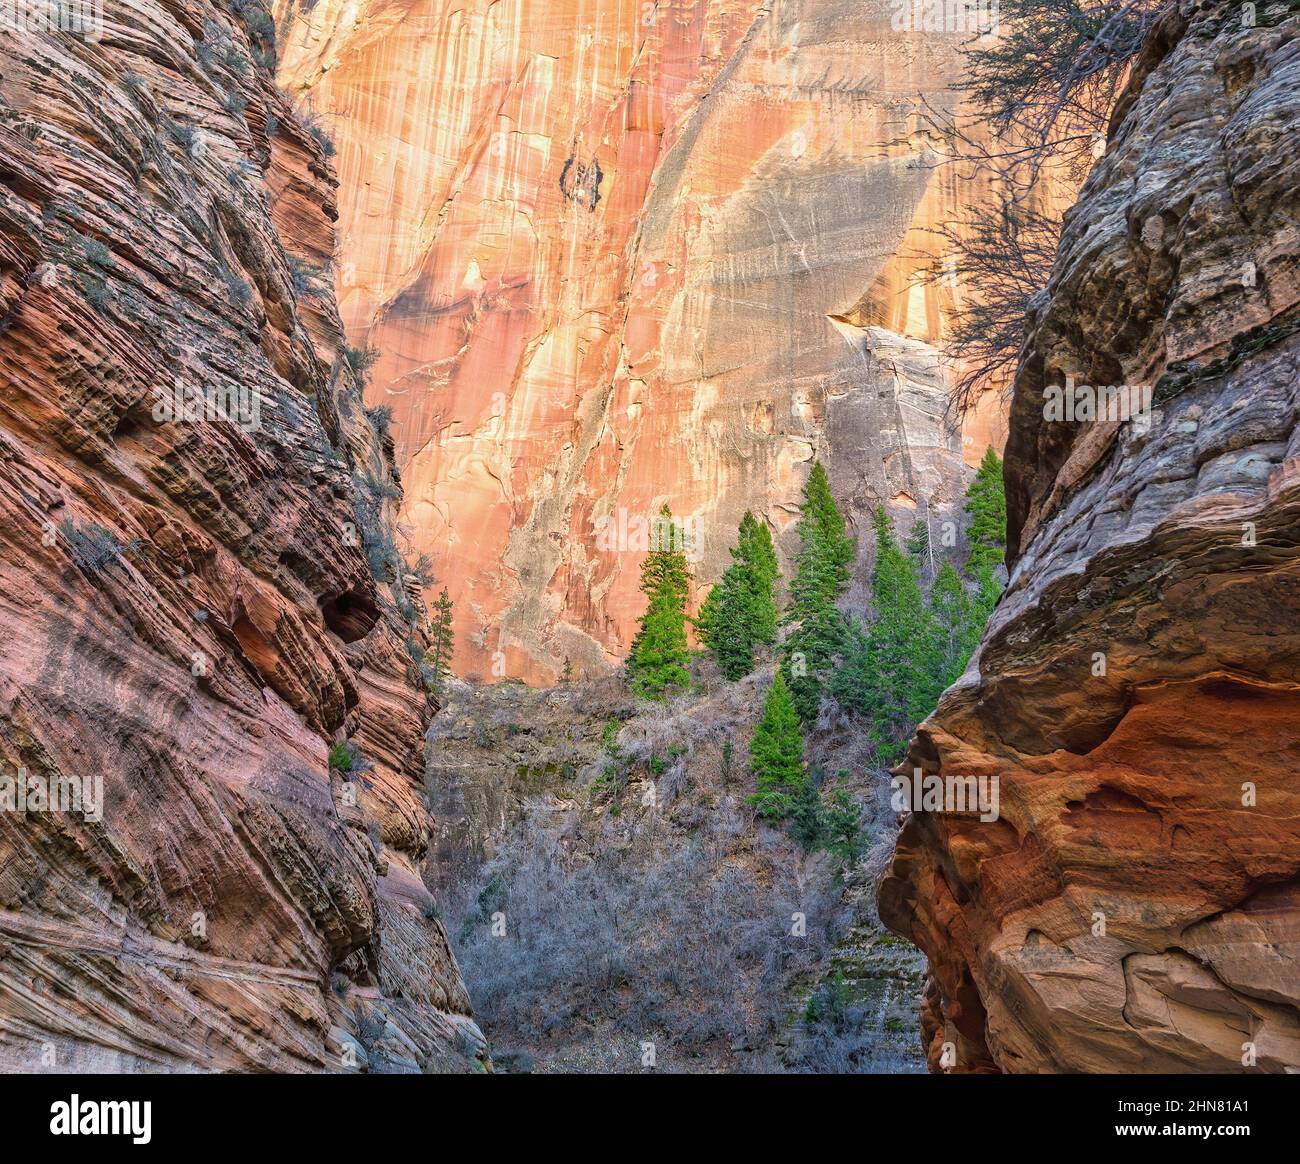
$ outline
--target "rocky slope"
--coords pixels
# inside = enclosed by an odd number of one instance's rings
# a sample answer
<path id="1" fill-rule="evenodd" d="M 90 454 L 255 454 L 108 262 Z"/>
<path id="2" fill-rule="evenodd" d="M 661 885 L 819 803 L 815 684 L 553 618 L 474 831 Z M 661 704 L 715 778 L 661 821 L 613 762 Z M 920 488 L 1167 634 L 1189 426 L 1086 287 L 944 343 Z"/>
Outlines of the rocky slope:
<path id="1" fill-rule="evenodd" d="M 803 851 L 785 829 L 768 828 L 745 802 L 755 785 L 746 757 L 771 670 L 727 684 L 701 659 L 695 691 L 661 706 L 636 701 L 615 677 L 537 689 L 515 682 L 490 685 L 456 684 L 430 730 L 428 786 L 438 820 L 437 893 L 498 1070 L 654 1072 L 880 1072 L 924 1069 L 914 1036 L 924 960 L 914 946 L 884 931 L 874 913 L 870 860 L 850 868 L 826 850 Z M 892 847 L 894 820 L 858 726 L 840 721 L 810 735 L 810 757 L 831 783 L 859 799 L 876 870 Z"/>
<path id="2" fill-rule="evenodd" d="M 110 5 L 102 37 L 6 34 L 0 42 L 0 788 L 10 799 L 0 815 L 0 1067 L 11 1070 L 430 1070 L 472 1057 L 482 1045 L 454 959 L 421 879 L 432 824 L 418 794 L 429 705 L 412 659 L 421 613 L 405 596 L 389 546 L 396 485 L 391 448 L 368 420 L 344 347 L 328 266 L 334 248 L 335 188 L 322 149 L 275 87 L 271 17 L 254 2 Z M 78 811 L 17 810 L 15 780 L 29 787 L 86 788 Z M 329 748 L 348 737 L 360 753 L 347 774 L 328 764 Z"/>
<path id="3" fill-rule="evenodd" d="M 1113 119 L 1109 143 L 1068 219 L 1051 284 L 1034 312 L 1016 383 L 1006 464 L 1012 578 L 972 667 L 918 732 L 908 764 L 945 776 L 997 776 L 1002 817 L 990 825 L 960 814 L 920 813 L 908 818 L 881 893 L 882 917 L 928 953 L 931 977 L 922 1029 L 932 1066 L 965 1071 L 1300 1071 L 1300 636 L 1300 162 L 1293 139 L 1300 120 L 1300 16 L 1293 5 L 1260 5 L 1258 25 L 1244 28 L 1239 5 L 1180 4 L 1156 26 Z M 1157 413 L 1151 423 L 1067 424 L 1044 417 L 1045 390 L 1069 375 L 1083 385 L 1154 385 Z"/>
<path id="4" fill-rule="evenodd" d="M 334 135 L 342 190 L 340 296 L 349 336 L 380 351 L 368 400 L 393 406 L 399 459 L 408 490 L 403 516 L 456 600 L 458 673 L 552 681 L 568 657 L 580 671 L 624 656 L 639 614 L 637 528 L 666 502 L 698 522 L 697 576 L 716 581 L 743 510 L 761 512 L 778 534 L 790 528 L 809 461 L 820 454 L 854 517 L 883 501 L 903 512 L 952 506 L 964 486 L 961 438 L 941 423 L 945 378 L 934 346 L 957 290 L 915 279 L 941 242 L 930 229 L 982 194 L 935 165 L 941 145 L 923 123 L 921 102 L 950 107 L 966 34 L 896 33 L 887 0 L 417 0 L 397 5 L 370 0 L 281 0 L 282 82 Z M 970 464 L 1000 435 L 981 421 L 968 435 Z"/>

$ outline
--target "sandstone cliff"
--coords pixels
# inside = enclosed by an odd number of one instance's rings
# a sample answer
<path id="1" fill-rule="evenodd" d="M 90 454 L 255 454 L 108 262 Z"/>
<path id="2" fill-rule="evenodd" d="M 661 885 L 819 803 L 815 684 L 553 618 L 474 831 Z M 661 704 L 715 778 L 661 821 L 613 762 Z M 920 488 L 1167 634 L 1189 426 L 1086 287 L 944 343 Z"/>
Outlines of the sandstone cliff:
<path id="1" fill-rule="evenodd" d="M 351 341 L 380 351 L 368 399 L 393 406 L 399 459 L 408 488 L 403 517 L 457 603 L 457 673 L 553 680 L 567 656 L 580 671 L 624 655 L 641 608 L 635 526 L 666 502 L 699 522 L 698 578 L 716 581 L 743 510 L 753 508 L 780 534 L 791 526 L 809 461 L 820 454 L 853 519 L 883 501 L 909 526 L 914 512 L 954 505 L 965 485 L 961 438 L 941 423 L 946 378 L 935 347 L 955 289 L 915 281 L 940 241 L 930 230 L 978 194 L 936 163 L 941 145 L 924 126 L 919 101 L 950 107 L 965 34 L 896 33 L 886 0 L 416 0 L 396 6 L 372 0 L 281 0 L 282 84 L 334 135 L 340 179 L 340 303 Z M 981 425 L 971 436 L 970 463 L 997 434 Z"/>
<path id="2" fill-rule="evenodd" d="M 17 1070 L 430 1069 L 482 1046 L 459 974 L 421 877 L 432 824 L 417 794 L 429 711 L 410 651 L 420 643 L 420 609 L 405 600 L 389 542 L 396 485 L 391 448 L 364 412 L 332 293 L 334 186 L 320 143 L 297 122 L 275 83 L 272 21 L 256 3 L 142 1 L 109 7 L 102 37 L 5 34 L 0 47 L 0 769 L 12 802 L 0 815 L 0 1067 Z M 103 803 L 68 812 L 13 810 L 17 777 L 29 788 L 103 789 Z M 349 736 L 357 756 L 331 767 L 326 754 Z"/>
<path id="3" fill-rule="evenodd" d="M 1156 26 L 1113 119 L 1109 145 L 1068 218 L 1052 281 L 1036 308 L 1017 377 L 1006 462 L 1012 578 L 972 667 L 918 732 L 907 766 L 942 775 L 998 777 L 1002 819 L 990 824 L 956 814 L 918 813 L 907 820 L 881 894 L 882 917 L 928 953 L 931 977 L 922 1029 L 932 1064 L 962 1071 L 1296 1071 L 1300 1065 L 1300 622 L 1300 154 L 1300 19 L 1293 6 L 1259 6 L 1259 25 L 1245 28 L 1238 4 L 1181 4 Z M 1045 419 L 1044 390 L 1070 376 L 1085 385 L 1155 385 L 1153 423 L 1068 424 Z"/>

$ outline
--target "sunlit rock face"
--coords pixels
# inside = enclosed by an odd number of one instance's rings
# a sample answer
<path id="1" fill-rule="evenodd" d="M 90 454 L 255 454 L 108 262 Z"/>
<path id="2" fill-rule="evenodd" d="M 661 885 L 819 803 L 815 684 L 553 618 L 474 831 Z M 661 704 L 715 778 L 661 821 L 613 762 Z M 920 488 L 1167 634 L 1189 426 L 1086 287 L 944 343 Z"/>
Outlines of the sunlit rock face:
<path id="1" fill-rule="evenodd" d="M 961 1071 L 1300 1071 L 1300 689 L 1300 236 L 1295 223 L 1300 160 L 1289 143 L 1300 120 L 1300 14 L 1275 10 L 1250 27 L 1233 5 L 1177 5 L 1155 27 L 1112 122 L 1110 140 L 1067 220 L 1052 280 L 1033 313 L 1015 384 L 1005 464 L 1012 576 L 971 667 L 919 731 L 904 769 L 935 778 L 997 780 L 1001 814 L 991 823 L 954 810 L 909 815 L 879 897 L 882 919 L 926 950 L 931 966 L 922 1029 L 932 1068 Z M 1154 412 L 1144 421 L 1062 422 L 1051 390 L 1071 377 L 1077 385 L 1154 385 Z"/>
<path id="2" fill-rule="evenodd" d="M 578 670 L 622 657 L 641 610 L 638 528 L 666 502 L 693 523 L 698 578 L 716 580 L 744 508 L 759 510 L 779 534 L 790 529 L 811 458 L 824 457 L 859 529 L 868 508 L 884 501 L 909 526 L 914 513 L 947 513 L 987 441 L 1001 442 L 997 423 L 981 424 L 969 449 L 941 421 L 945 376 L 933 347 L 954 292 L 915 280 L 938 244 L 930 229 L 977 195 L 953 170 L 938 168 L 918 101 L 950 105 L 963 35 L 895 32 L 888 4 L 866 0 L 455 0 L 416 0 L 398 5 L 323 1 L 280 8 L 282 85 L 334 135 L 340 183 L 339 295 L 351 342 L 379 350 L 367 402 L 390 404 L 407 493 L 403 517 L 457 603 L 457 671 L 549 679 L 569 657 Z"/>
<path id="3" fill-rule="evenodd" d="M 390 536 L 397 485 L 391 448 L 373 428 L 342 350 L 343 331 L 324 266 L 334 247 L 334 189 L 326 160 L 274 84 L 269 15 L 254 4 L 139 2 L 109 6 L 102 37 L 0 35 L 0 1069 L 11 1071 L 416 1071 L 469 1060 L 484 1046 L 424 878 L 434 824 L 421 798 L 423 735 L 434 709 L 410 655 L 421 639 L 419 612 L 404 605 L 395 570 L 378 577 L 358 537 Z M 386 497 L 359 531 L 358 481 L 382 481 Z M 347 775 L 328 755 L 345 738 L 361 752 Z"/>

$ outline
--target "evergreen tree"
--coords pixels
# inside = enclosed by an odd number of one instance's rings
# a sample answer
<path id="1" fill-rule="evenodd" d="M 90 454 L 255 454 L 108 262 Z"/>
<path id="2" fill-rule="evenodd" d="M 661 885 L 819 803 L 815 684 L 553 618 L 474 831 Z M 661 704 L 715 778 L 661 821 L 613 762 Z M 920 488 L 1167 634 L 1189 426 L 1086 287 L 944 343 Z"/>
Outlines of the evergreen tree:
<path id="1" fill-rule="evenodd" d="M 912 530 L 907 541 L 907 549 L 910 555 L 919 563 L 924 563 L 928 558 L 930 547 L 930 538 L 928 520 L 924 517 L 918 517 L 913 524 Z"/>
<path id="2" fill-rule="evenodd" d="M 852 620 L 844 632 L 841 662 L 832 681 L 832 692 L 843 707 L 864 717 L 885 761 L 896 759 L 914 728 L 933 709 L 943 691 L 962 675 L 1000 592 L 1000 573 L 1005 551 L 1005 504 L 1000 461 L 992 451 L 986 454 L 966 496 L 966 508 L 972 519 L 969 535 L 971 549 L 963 576 L 947 561 L 938 570 L 926 601 L 919 584 L 917 557 L 929 552 L 928 531 L 920 520 L 913 527 L 906 555 L 899 549 L 883 507 L 875 512 L 876 555 L 871 578 L 872 610 L 867 621 Z"/>
<path id="3" fill-rule="evenodd" d="M 671 689 L 687 689 L 690 680 L 688 667 L 690 656 L 686 637 L 684 604 L 670 587 L 664 586 L 652 595 L 644 616 L 636 650 L 632 657 L 632 689 L 636 694 L 652 699 L 662 699 Z"/>
<path id="4" fill-rule="evenodd" d="M 792 802 L 788 833 L 806 854 L 820 846 L 824 838 L 825 816 L 820 794 L 810 773 Z"/>
<path id="5" fill-rule="evenodd" d="M 945 562 L 936 578 L 929 597 L 934 639 L 931 667 L 933 695 L 935 699 L 962 674 L 976 644 L 982 623 L 977 620 L 973 604 L 961 577 L 950 563 Z"/>
<path id="6" fill-rule="evenodd" d="M 844 521 L 835 504 L 824 467 L 817 461 L 810 472 L 796 529 L 801 543 L 796 558 L 796 575 L 790 586 L 791 602 L 786 621 L 794 627 L 784 642 L 782 669 L 801 720 L 806 724 L 816 717 L 824 685 L 837 655 L 844 645 L 845 622 L 836 604 L 850 582 L 850 568 L 856 553 L 856 543 L 846 532 Z"/>
<path id="7" fill-rule="evenodd" d="M 692 620 L 700 641 L 721 660 L 719 646 L 725 632 L 728 628 L 728 618 L 724 617 L 722 609 L 724 596 L 728 593 L 726 584 L 735 566 L 728 568 L 719 582 L 712 586 L 700 605 L 697 614 Z"/>
<path id="8" fill-rule="evenodd" d="M 823 808 L 823 824 L 821 846 L 846 865 L 852 866 L 863 854 L 865 847 L 865 839 L 862 828 L 862 810 L 846 790 L 840 789 L 831 793 Z"/>
<path id="9" fill-rule="evenodd" d="M 742 520 L 740 528 L 740 543 L 737 550 L 746 566 L 746 572 L 752 588 L 749 600 L 749 624 L 756 644 L 769 645 L 775 641 L 779 617 L 774 591 L 779 572 L 777 557 L 770 529 L 747 511 Z"/>
<path id="10" fill-rule="evenodd" d="M 690 575 L 685 553 L 684 536 L 672 518 L 670 508 L 665 503 L 655 524 L 651 549 L 642 565 L 640 588 L 647 596 L 647 608 L 633 642 L 628 662 L 629 677 L 634 693 L 659 700 L 670 690 L 689 686 L 689 652 L 685 627 Z"/>
<path id="11" fill-rule="evenodd" d="M 991 446 L 985 453 L 974 480 L 966 493 L 966 512 L 971 515 L 971 523 L 968 533 L 970 553 L 965 566 L 967 576 L 980 583 L 1004 564 L 1007 514 L 1001 460 Z"/>
<path id="12" fill-rule="evenodd" d="M 453 604 L 444 586 L 434 605 L 431 615 L 431 645 L 423 657 L 428 672 L 426 679 L 428 686 L 436 692 L 441 690 L 444 681 L 450 673 L 450 664 L 454 643 L 452 624 Z"/>
<path id="13" fill-rule="evenodd" d="M 967 492 L 965 508 L 972 518 L 968 534 L 971 549 L 964 569 L 967 576 L 977 584 L 971 610 L 971 622 L 965 637 L 968 647 L 967 657 L 974 650 L 983 627 L 991 614 L 1001 592 L 1000 569 L 1005 562 L 1006 504 L 1001 460 L 991 448 L 986 451 L 975 478 Z"/>
<path id="14" fill-rule="evenodd" d="M 770 820 L 782 819 L 790 814 L 803 790 L 805 783 L 804 747 L 797 713 L 789 690 L 778 668 L 765 701 L 763 716 L 756 728 L 750 747 L 751 767 L 755 775 L 757 791 L 748 801 L 758 808 L 760 815 Z"/>
<path id="15" fill-rule="evenodd" d="M 872 574 L 872 619 L 867 625 L 854 621 L 846 638 L 843 661 L 833 680 L 833 692 L 841 705 L 864 715 L 871 725 L 870 735 L 881 744 L 882 755 L 888 760 L 896 756 L 911 729 L 930 710 L 934 695 L 934 675 L 938 671 L 936 634 L 930 612 L 925 605 L 912 560 L 900 550 L 883 506 L 875 511 L 876 554 Z"/>
<path id="16" fill-rule="evenodd" d="M 840 661 L 831 679 L 830 687 L 832 695 L 842 708 L 870 718 L 880 681 L 872 669 L 868 634 L 870 623 L 855 616 L 847 619 L 842 636 Z"/>
<path id="17" fill-rule="evenodd" d="M 753 667 L 755 646 L 772 643 L 776 633 L 777 613 L 773 590 L 777 572 L 777 563 L 770 532 L 747 511 L 740 523 L 738 546 L 731 551 L 733 562 L 705 600 L 695 621 L 701 639 L 715 656 L 725 677 L 734 681 L 749 673 Z"/>
<path id="18" fill-rule="evenodd" d="M 794 798 L 788 829 L 790 837 L 807 853 L 819 848 L 831 854 L 840 863 L 851 866 L 861 857 L 865 842 L 862 827 L 862 808 L 844 788 L 819 791 L 814 772 L 810 772 Z"/>

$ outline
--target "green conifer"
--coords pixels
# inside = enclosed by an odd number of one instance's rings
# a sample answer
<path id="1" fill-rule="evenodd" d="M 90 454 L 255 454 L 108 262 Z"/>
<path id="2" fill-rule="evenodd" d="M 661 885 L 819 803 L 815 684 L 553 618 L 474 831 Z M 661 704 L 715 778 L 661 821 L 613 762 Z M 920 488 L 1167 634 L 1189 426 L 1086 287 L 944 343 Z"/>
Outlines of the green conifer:
<path id="1" fill-rule="evenodd" d="M 685 627 L 690 574 L 685 553 L 684 535 L 672 518 L 669 506 L 664 504 L 655 523 L 651 549 L 642 565 L 640 588 L 647 596 L 647 608 L 633 642 L 628 662 L 629 679 L 634 692 L 647 698 L 660 699 L 671 690 L 689 687 L 689 652 Z"/>
<path id="2" fill-rule="evenodd" d="M 796 557 L 796 575 L 790 586 L 791 604 L 785 619 L 793 628 L 783 644 L 782 670 L 802 722 L 808 724 L 815 718 L 834 659 L 844 645 L 845 622 L 836 604 L 850 583 L 850 569 L 856 554 L 856 543 L 846 532 L 844 520 L 835 504 L 824 467 L 816 461 L 805 487 L 800 519 L 796 527 L 801 544 Z"/>
<path id="3" fill-rule="evenodd" d="M 765 701 L 763 716 L 756 728 L 750 749 L 751 768 L 755 775 L 757 791 L 750 799 L 750 803 L 756 806 L 760 815 L 770 820 L 782 819 L 790 814 L 803 790 L 805 782 L 804 746 L 798 718 L 790 692 L 778 668 Z"/>
<path id="4" fill-rule="evenodd" d="M 931 669 L 934 700 L 962 674 L 973 650 L 982 624 L 977 622 L 970 596 L 960 576 L 951 563 L 945 562 L 935 580 L 929 598 L 934 638 Z"/>
<path id="5" fill-rule="evenodd" d="M 1006 503 L 1001 460 L 991 446 L 985 453 L 974 480 L 966 493 L 966 512 L 972 517 L 968 533 L 970 552 L 964 568 L 967 576 L 980 583 L 1005 562 Z"/>
<path id="6" fill-rule="evenodd" d="M 930 710 L 938 664 L 936 636 L 930 612 L 925 605 L 912 560 L 899 548 L 883 506 L 877 508 L 873 518 L 876 537 L 876 551 L 872 574 L 872 619 L 865 625 L 854 621 L 846 638 L 842 661 L 831 686 L 840 704 L 867 717 L 871 735 L 880 744 L 883 758 L 894 759 L 901 751 L 901 745 L 917 722 Z"/>
<path id="7" fill-rule="evenodd" d="M 454 637 L 452 625 L 453 605 L 445 586 L 434 604 L 430 620 L 430 647 L 424 654 L 424 664 L 427 669 L 426 680 L 428 686 L 436 692 L 441 691 L 444 681 L 450 673 L 450 664 L 454 643 Z"/>
<path id="8" fill-rule="evenodd" d="M 747 511 L 740 524 L 738 546 L 731 551 L 733 562 L 705 600 L 695 621 L 701 640 L 715 656 L 725 677 L 734 681 L 749 673 L 753 666 L 755 646 L 771 644 L 776 634 L 777 612 L 773 591 L 777 570 L 776 557 L 769 530 Z"/>

